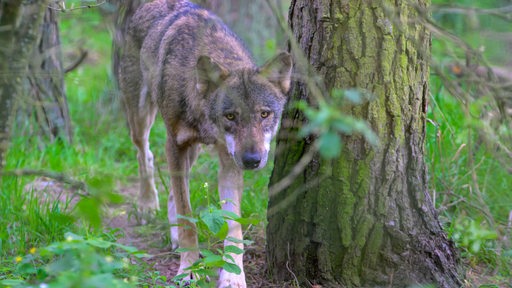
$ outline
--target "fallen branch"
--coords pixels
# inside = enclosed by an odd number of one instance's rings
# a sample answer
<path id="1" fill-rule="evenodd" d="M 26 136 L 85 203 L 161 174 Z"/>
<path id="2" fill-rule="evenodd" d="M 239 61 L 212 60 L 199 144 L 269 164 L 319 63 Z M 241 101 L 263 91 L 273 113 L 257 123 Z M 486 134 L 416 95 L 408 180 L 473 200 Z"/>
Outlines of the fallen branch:
<path id="1" fill-rule="evenodd" d="M 89 197 L 89 194 L 87 192 L 87 187 L 85 183 L 74 179 L 64 174 L 60 173 L 53 172 L 41 170 L 23 169 L 13 170 L 0 172 L 0 176 L 36 176 L 49 178 L 57 181 L 62 183 L 69 184 L 71 188 L 76 190 L 74 193 L 81 197 Z M 79 191 L 84 191 L 84 193 L 77 192 Z"/>

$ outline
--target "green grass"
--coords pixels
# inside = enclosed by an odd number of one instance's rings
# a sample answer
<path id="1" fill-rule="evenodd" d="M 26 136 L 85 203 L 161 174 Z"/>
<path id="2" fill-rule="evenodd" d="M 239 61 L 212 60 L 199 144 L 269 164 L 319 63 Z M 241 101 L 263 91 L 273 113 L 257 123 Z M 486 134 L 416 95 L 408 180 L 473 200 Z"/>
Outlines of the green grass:
<path id="1" fill-rule="evenodd" d="M 73 130 L 73 143 L 43 143 L 31 134 L 33 123 L 20 123 L 13 129 L 14 133 L 10 149 L 7 156 L 6 171 L 25 169 L 43 170 L 64 174 L 76 180 L 87 183 L 91 192 L 102 195 L 118 191 L 119 186 L 132 186 L 138 180 L 136 150 L 129 137 L 127 126 L 115 87 L 110 62 L 111 38 L 106 21 L 94 8 L 61 15 L 61 33 L 64 57 L 70 64 L 76 57 L 76 47 L 82 47 L 88 51 L 88 57 L 82 65 L 66 75 L 66 89 Z M 33 176 L 21 177 L 4 176 L 0 184 L 0 279 L 34 279 L 34 275 L 21 273 L 15 257 L 31 257 L 29 251 L 34 247 L 41 248 L 64 239 L 65 233 L 70 232 L 95 238 L 105 237 L 101 229 L 91 229 L 82 219 L 95 216 L 66 210 L 68 203 L 47 201 L 41 203 L 39 192 L 33 192 L 25 187 L 37 178 Z M 211 204 L 218 204 L 217 183 L 217 159 L 209 153 L 203 153 L 196 162 L 191 175 L 191 202 L 197 213 Z M 153 229 L 160 229 L 161 234 L 168 242 L 167 205 L 169 178 L 164 150 L 166 132 L 159 116 L 152 130 L 150 141 L 159 173 L 157 179 L 160 195 L 161 211 L 157 214 L 157 225 L 149 225 Z M 270 166 L 260 172 L 246 173 L 245 178 L 246 185 L 242 207 L 244 217 L 254 217 L 264 223 L 267 198 L 267 180 L 271 170 Z M 127 269 L 119 277 L 135 276 L 145 280 L 149 277 L 144 270 L 145 265 L 140 265 L 140 269 Z M 87 202 L 82 206 L 93 210 L 99 207 Z M 201 241 L 208 241 L 206 232 L 200 235 Z M 106 200 L 99 196 L 93 199 Z M 204 189 L 204 183 L 208 183 L 208 188 Z M 162 245 L 170 244 L 164 241 Z M 42 266 L 43 262 L 36 265 Z"/>
<path id="2" fill-rule="evenodd" d="M 501 240 L 506 238 L 508 221 L 512 200 L 512 178 L 509 171 L 503 168 L 501 161 L 505 159 L 493 144 L 489 144 L 481 132 L 483 123 L 480 118 L 492 107 L 485 101 L 475 101 L 465 106 L 446 91 L 437 78 L 433 76 L 432 83 L 433 96 L 431 98 L 427 128 L 427 161 L 430 177 L 430 191 L 445 223 L 449 236 L 453 238 L 460 249 L 462 257 L 473 265 L 482 264 L 488 266 L 490 270 L 500 271 L 497 276 L 511 277 L 512 263 L 510 242 Z"/>
<path id="3" fill-rule="evenodd" d="M 63 14 L 61 26 L 64 57 L 71 63 L 78 46 L 89 51 L 89 58 L 74 71 L 66 75 L 66 86 L 75 143 L 43 143 L 31 134 L 31 123 L 22 123 L 15 127 L 11 146 L 7 156 L 6 170 L 25 169 L 39 169 L 62 173 L 87 184 L 100 195 L 119 191 L 119 186 L 129 186 L 138 181 L 136 151 L 131 142 L 112 76 L 110 60 L 111 38 L 106 20 L 94 8 Z M 464 258 L 473 265 L 482 265 L 499 272 L 497 277 L 511 277 L 512 258 L 511 243 L 500 240 L 505 235 L 512 199 L 512 179 L 509 172 L 502 168 L 502 158 L 493 145 L 488 144 L 479 132 L 482 128 L 481 115 L 490 109 L 485 97 L 466 106 L 448 93 L 438 77 L 433 76 L 431 82 L 432 95 L 428 115 L 426 152 L 430 178 L 430 189 L 449 235 L 456 240 Z M 28 278 L 17 270 L 16 256 L 28 255 L 31 248 L 47 246 L 63 239 L 67 231 L 93 239 L 115 241 L 116 236 L 98 229 L 90 229 L 81 217 L 66 210 L 66 203 L 41 201 L 38 193 L 25 189 L 36 177 L 19 177 L 3 176 L 0 182 L 0 280 L 7 279 Z M 219 202 L 217 191 L 217 175 L 218 161 L 206 148 L 193 167 L 190 184 L 192 205 L 197 212 Z M 165 238 L 161 245 L 168 245 L 167 202 L 169 179 L 164 149 L 166 132 L 159 116 L 152 130 L 150 142 L 158 171 L 157 178 L 161 207 L 156 224 L 149 229 L 158 229 Z M 257 218 L 264 226 L 268 194 L 267 185 L 272 166 L 270 162 L 263 171 L 246 173 L 242 207 L 243 216 Z M 433 44 L 435 61 L 449 61 L 455 55 L 463 55 L 455 45 L 436 40 Z M 119 279 L 134 276 L 152 281 L 161 277 L 153 272 L 143 272 L 148 267 L 141 265 L 116 272 Z M 504 52 L 494 46 L 488 47 L 487 59 L 500 59 Z M 456 32 L 463 32 L 464 19 L 456 18 L 453 26 Z M 477 47 L 482 39 L 475 35 L 466 37 Z M 201 242 L 209 241 L 207 232 L 200 235 Z M 485 19 L 482 23 L 493 22 Z"/>

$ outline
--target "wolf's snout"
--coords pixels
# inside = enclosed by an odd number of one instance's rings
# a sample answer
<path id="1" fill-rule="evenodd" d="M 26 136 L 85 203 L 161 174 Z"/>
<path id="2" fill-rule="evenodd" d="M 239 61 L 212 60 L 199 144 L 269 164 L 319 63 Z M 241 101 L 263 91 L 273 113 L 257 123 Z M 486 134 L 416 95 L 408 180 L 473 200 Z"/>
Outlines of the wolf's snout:
<path id="1" fill-rule="evenodd" d="M 262 158 L 259 153 L 251 152 L 245 152 L 242 156 L 242 162 L 244 166 L 245 169 L 254 169 L 258 168 L 261 162 Z"/>

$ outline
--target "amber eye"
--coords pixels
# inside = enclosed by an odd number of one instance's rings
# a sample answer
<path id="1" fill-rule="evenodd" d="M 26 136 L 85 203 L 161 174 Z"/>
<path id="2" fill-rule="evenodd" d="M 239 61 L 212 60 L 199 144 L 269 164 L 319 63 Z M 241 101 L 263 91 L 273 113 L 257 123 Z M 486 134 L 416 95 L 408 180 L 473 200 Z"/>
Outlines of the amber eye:
<path id="1" fill-rule="evenodd" d="M 262 111 L 264 112 L 261 112 L 261 116 L 262 118 L 266 118 L 269 117 L 270 113 L 271 112 L 266 111 Z"/>
<path id="2" fill-rule="evenodd" d="M 227 113 L 229 114 L 225 114 L 225 118 L 230 121 L 233 121 L 235 118 L 235 114 L 231 113 Z"/>

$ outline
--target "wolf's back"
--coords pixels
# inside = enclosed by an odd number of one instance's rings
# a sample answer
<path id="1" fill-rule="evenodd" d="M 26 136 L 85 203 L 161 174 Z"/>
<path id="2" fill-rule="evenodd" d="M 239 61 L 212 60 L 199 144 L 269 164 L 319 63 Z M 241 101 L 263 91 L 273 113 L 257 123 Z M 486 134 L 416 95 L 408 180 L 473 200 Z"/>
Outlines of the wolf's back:
<path id="1" fill-rule="evenodd" d="M 243 67 L 250 67 L 254 65 L 252 57 L 240 39 L 216 16 L 204 9 L 186 0 L 158 0 L 144 4 L 136 13 L 131 22 L 129 33 L 138 48 L 147 48 L 145 52 L 153 55 L 156 61 L 158 52 L 166 57 L 175 58 L 185 66 L 195 65 L 196 58 L 200 55 L 208 55 L 217 62 L 222 64 L 227 68 L 237 69 Z M 186 63 L 188 59 L 192 63 Z"/>

